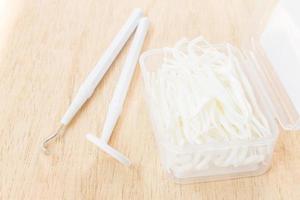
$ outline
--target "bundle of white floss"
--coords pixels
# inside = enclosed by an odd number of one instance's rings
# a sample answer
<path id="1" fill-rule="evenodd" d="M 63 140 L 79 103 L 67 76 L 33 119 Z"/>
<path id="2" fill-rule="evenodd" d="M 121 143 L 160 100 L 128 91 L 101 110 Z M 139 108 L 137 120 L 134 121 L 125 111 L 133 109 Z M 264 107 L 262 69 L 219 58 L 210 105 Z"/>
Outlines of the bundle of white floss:
<path id="1" fill-rule="evenodd" d="M 247 61 L 239 50 L 229 44 L 211 44 L 202 37 L 199 37 L 190 41 L 183 39 L 176 44 L 174 48 L 164 48 L 164 58 L 160 68 L 144 73 L 145 84 L 152 107 L 157 130 L 163 138 L 173 145 L 178 147 L 204 145 L 211 147 L 212 151 L 197 151 L 197 153 L 175 153 L 166 160 L 166 164 L 171 171 L 176 174 L 184 173 L 189 171 L 206 170 L 210 168 L 233 166 L 232 167 L 243 166 L 262 162 L 271 150 L 267 147 L 248 148 L 244 146 L 236 147 L 221 151 L 213 151 L 214 144 L 231 143 L 243 141 L 251 141 L 271 136 L 271 130 L 267 120 L 258 104 L 251 86 L 241 67 Z"/>

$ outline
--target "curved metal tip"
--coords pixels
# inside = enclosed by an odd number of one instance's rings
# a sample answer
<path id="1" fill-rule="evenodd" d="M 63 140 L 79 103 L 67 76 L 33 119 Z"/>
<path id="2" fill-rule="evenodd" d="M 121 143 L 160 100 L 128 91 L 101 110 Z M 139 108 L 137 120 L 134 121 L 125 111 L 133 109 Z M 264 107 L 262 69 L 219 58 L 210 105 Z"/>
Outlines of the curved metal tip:
<path id="1" fill-rule="evenodd" d="M 46 138 L 43 142 L 41 147 L 43 151 L 46 155 L 49 155 L 49 151 L 48 151 L 47 147 L 49 144 L 51 142 L 55 140 L 55 138 L 57 138 L 60 134 L 65 126 L 63 124 L 61 125 L 60 125 L 56 131 L 55 132 L 55 133 Z"/>

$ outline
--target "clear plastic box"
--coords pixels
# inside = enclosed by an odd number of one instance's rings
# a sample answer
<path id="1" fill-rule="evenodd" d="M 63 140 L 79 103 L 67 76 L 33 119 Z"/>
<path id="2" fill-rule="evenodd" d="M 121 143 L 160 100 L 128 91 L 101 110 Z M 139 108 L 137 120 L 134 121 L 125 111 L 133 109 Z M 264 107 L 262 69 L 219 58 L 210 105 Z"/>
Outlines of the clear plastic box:
<path id="1" fill-rule="evenodd" d="M 298 53 L 300 49 L 300 32 L 297 36 L 298 26 L 293 21 L 293 17 L 289 13 L 289 9 L 294 7 L 289 5 L 294 2 L 290 1 L 280 2 L 277 6 L 263 34 L 254 34 L 245 41 L 241 47 L 242 52 L 252 58 L 253 65 L 249 66 L 242 66 L 243 70 L 252 86 L 258 103 L 268 121 L 272 131 L 272 135 L 267 138 L 260 139 L 253 141 L 225 143 L 218 143 L 199 145 L 173 146 L 160 130 L 159 113 L 155 112 L 154 105 L 148 95 L 149 91 L 145 85 L 146 98 L 149 108 L 157 145 L 159 149 L 162 164 L 169 176 L 179 183 L 201 182 L 206 181 L 227 179 L 239 177 L 252 176 L 263 174 L 270 168 L 273 151 L 279 132 L 278 124 L 286 130 L 298 130 L 300 126 L 299 116 L 300 106 L 300 79 L 296 77 L 300 76 L 300 62 Z M 160 67 L 163 61 L 164 55 L 168 53 L 168 49 L 163 48 L 148 51 L 142 54 L 140 58 L 140 64 L 144 80 L 149 71 L 153 71 Z M 230 157 L 237 156 L 237 152 L 243 152 L 248 156 L 248 160 L 243 160 L 242 164 L 237 165 L 229 160 Z M 205 168 L 201 164 L 201 160 L 206 160 L 206 155 L 214 156 L 223 160 L 223 166 L 216 165 L 217 160 L 205 162 Z M 290 41 L 297 42 L 299 36 L 299 43 L 297 50 L 294 44 L 292 48 Z M 197 166 L 192 163 L 197 161 Z M 228 157 L 228 162 L 224 161 Z M 182 161 L 186 162 L 182 166 Z"/>

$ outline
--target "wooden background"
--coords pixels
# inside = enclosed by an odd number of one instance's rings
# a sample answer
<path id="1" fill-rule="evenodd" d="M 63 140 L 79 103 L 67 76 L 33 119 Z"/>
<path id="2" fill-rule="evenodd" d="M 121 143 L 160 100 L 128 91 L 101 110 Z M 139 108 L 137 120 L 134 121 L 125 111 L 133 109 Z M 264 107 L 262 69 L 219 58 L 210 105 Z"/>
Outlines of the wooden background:
<path id="1" fill-rule="evenodd" d="M 267 15 L 275 4 L 275 0 L 134 0 L 130 1 L 110 0 L 0 0 L 0 181 L 0 200 L 71 199 L 173 199 L 256 199 L 279 199 L 296 200 L 300 199 L 300 135 L 296 133 L 281 134 L 275 152 L 271 170 L 262 176 L 225 181 L 184 185 L 178 185 L 168 179 L 161 168 L 148 115 L 142 93 L 142 82 L 139 67 L 136 71 L 122 116 L 114 132 L 110 144 L 128 156 L 134 163 L 133 167 L 126 168 L 100 151 L 85 139 L 85 133 L 90 132 L 100 135 L 109 102 L 123 63 L 128 47 L 123 52 L 108 72 L 92 98 L 85 106 L 69 127 L 63 137 L 49 147 L 53 155 L 45 156 L 40 149 L 41 140 L 55 130 L 61 117 L 84 79 L 95 64 L 131 11 L 135 7 L 141 7 L 149 17 L 152 25 L 144 46 L 144 50 L 152 48 L 172 45 L 183 36 L 191 38 L 201 34 L 214 41 L 231 41 L 238 46 L 249 29 L 249 19 L 259 26 L 263 23 L 260 18 Z"/>

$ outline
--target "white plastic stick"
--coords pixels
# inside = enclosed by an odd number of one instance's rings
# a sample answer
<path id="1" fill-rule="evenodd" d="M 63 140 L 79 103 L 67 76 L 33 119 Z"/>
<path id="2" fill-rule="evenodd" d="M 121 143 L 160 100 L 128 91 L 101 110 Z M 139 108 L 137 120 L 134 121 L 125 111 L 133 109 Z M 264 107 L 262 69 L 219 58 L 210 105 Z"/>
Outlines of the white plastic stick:
<path id="1" fill-rule="evenodd" d="M 90 73 L 83 83 L 80 87 L 78 92 L 68 109 L 60 121 L 61 125 L 54 134 L 50 135 L 49 137 L 45 139 L 42 146 L 43 150 L 47 153 L 47 149 L 46 148 L 48 144 L 51 140 L 55 138 L 62 132 L 64 127 L 69 124 L 69 123 L 73 118 L 86 101 L 90 98 L 94 91 L 97 86 L 110 66 L 117 56 L 135 29 L 139 21 L 143 15 L 141 9 L 135 9 L 130 16 L 119 32 L 115 37 L 110 45 L 98 62 L 94 69 Z"/>
<path id="2" fill-rule="evenodd" d="M 117 160 L 128 166 L 128 162 L 121 162 L 125 159 L 123 155 L 120 157 L 120 153 L 113 153 L 106 148 L 107 147 L 103 148 L 104 144 L 108 143 L 114 128 L 120 115 L 122 111 L 123 106 L 129 87 L 138 59 L 149 25 L 149 20 L 146 18 L 142 18 L 139 23 L 127 57 L 122 71 L 111 101 L 109 107 L 107 116 L 105 121 L 101 139 L 101 146 L 98 139 L 91 135 L 87 133 L 87 139 L 95 144 L 100 148 L 115 158 L 118 157 Z"/>

